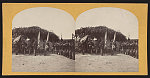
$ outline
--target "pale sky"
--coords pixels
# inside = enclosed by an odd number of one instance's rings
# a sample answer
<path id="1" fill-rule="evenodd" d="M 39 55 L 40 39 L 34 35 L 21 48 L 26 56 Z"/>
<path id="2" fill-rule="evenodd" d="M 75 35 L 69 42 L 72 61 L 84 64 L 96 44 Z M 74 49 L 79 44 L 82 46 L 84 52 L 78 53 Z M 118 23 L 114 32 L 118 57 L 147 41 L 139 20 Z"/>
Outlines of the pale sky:
<path id="1" fill-rule="evenodd" d="M 123 9 L 117 8 L 107 7 L 103 7 L 101 8 L 97 8 L 89 10 L 86 11 L 79 15 L 76 21 L 76 29 L 78 29 L 82 27 L 86 27 L 91 26 L 95 27 L 96 26 L 105 26 L 109 28 L 113 29 L 117 31 L 119 31 L 125 35 L 126 36 L 132 39 L 138 39 L 138 21 L 135 15 L 128 11 Z"/>
<path id="2" fill-rule="evenodd" d="M 130 36 L 131 39 L 138 38 L 138 21 L 135 15 L 128 11 L 123 9 L 118 8 L 106 7 L 100 8 L 96 8 L 89 10 L 86 11 L 79 15 L 76 21 L 76 23 L 74 19 L 71 15 L 63 10 L 54 8 L 46 7 L 35 7 L 37 8 L 32 8 L 24 10 L 18 13 L 14 18 L 12 22 L 12 28 L 24 27 L 37 26 L 38 26 L 49 31 L 52 31 L 52 29 L 54 33 L 60 37 L 62 33 L 62 37 L 65 39 L 70 39 L 72 35 L 75 31 L 75 27 L 77 29 L 83 27 L 94 26 L 105 26 L 109 28 L 113 29 L 122 33 L 126 36 Z"/>
<path id="3" fill-rule="evenodd" d="M 33 8 L 27 9 L 22 11 L 17 14 L 16 15 L 13 20 L 12 23 L 12 28 L 24 27 L 37 26 L 38 26 L 49 31 L 52 31 L 52 29 L 54 33 L 60 37 L 62 33 L 63 40 L 64 39 L 68 39 L 72 38 L 72 33 L 74 33 L 75 27 L 75 22 L 73 17 L 68 13 L 63 10 L 58 9 L 54 8 L 46 7 L 35 7 L 37 8 Z"/>

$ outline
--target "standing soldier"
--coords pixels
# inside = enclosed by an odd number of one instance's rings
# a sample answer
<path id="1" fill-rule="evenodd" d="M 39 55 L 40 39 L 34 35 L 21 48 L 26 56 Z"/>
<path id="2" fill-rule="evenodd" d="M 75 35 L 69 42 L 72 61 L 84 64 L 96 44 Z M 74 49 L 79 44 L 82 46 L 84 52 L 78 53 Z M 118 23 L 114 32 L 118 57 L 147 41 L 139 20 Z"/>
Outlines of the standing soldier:
<path id="1" fill-rule="evenodd" d="M 28 50 L 28 54 L 32 54 L 31 53 L 33 49 L 33 45 L 34 41 L 33 39 L 31 40 L 27 38 L 26 41 L 27 45 L 26 49 Z"/>
<path id="2" fill-rule="evenodd" d="M 50 41 L 48 45 L 50 53 L 53 53 L 53 46 L 52 42 L 51 43 Z"/>
<path id="3" fill-rule="evenodd" d="M 123 47 L 123 54 L 126 54 L 127 44 L 128 43 L 124 42 Z"/>
<path id="4" fill-rule="evenodd" d="M 63 55 L 63 43 L 61 41 L 60 46 L 60 55 Z"/>
<path id="5" fill-rule="evenodd" d="M 123 53 L 123 43 L 120 43 L 119 53 Z"/>
<path id="6" fill-rule="evenodd" d="M 129 55 L 131 48 L 131 43 L 128 42 L 127 49 L 127 55 Z"/>
<path id="7" fill-rule="evenodd" d="M 111 42 L 111 46 L 112 48 L 110 53 L 112 54 L 110 55 L 113 55 L 115 51 L 116 45 L 115 47 L 115 42 Z"/>
<path id="8" fill-rule="evenodd" d="M 53 49 L 54 47 L 54 53 L 57 54 L 57 43 L 52 44 L 54 45 Z"/>
<path id="9" fill-rule="evenodd" d="M 24 39 L 22 39 L 21 42 L 21 47 L 20 45 L 21 49 L 21 51 L 24 55 L 26 51 L 25 52 L 26 44 Z"/>
<path id="10" fill-rule="evenodd" d="M 94 47 L 92 40 L 89 40 L 88 43 L 88 48 L 91 55 L 93 52 L 93 45 Z"/>
<path id="11" fill-rule="evenodd" d="M 109 41 L 107 41 L 105 49 L 106 49 L 106 53 L 109 54 L 113 55 L 112 54 L 112 50 L 111 45 L 113 44 Z"/>
<path id="12" fill-rule="evenodd" d="M 63 53 L 65 57 L 68 57 L 67 52 L 68 54 L 67 48 L 68 44 L 66 43 L 64 43 L 63 48 L 64 46 L 63 51 Z"/>
<path id="13" fill-rule="evenodd" d="M 125 51 L 124 49 L 125 52 L 126 53 L 123 53 L 127 55 L 128 43 L 126 42 L 124 46 Z"/>
<path id="14" fill-rule="evenodd" d="M 57 47 L 58 50 L 58 54 L 61 55 L 61 43 L 59 42 L 57 46 L 58 48 Z"/>
<path id="15" fill-rule="evenodd" d="M 82 43 L 81 44 L 82 53 L 84 56 L 85 52 L 87 52 L 87 41 L 86 41 Z"/>
<path id="16" fill-rule="evenodd" d="M 135 58 L 136 58 L 136 47 L 134 42 L 133 47 L 132 55 L 131 56 Z"/>
<path id="17" fill-rule="evenodd" d="M 99 48 L 99 41 L 97 39 L 94 43 L 95 53 L 98 54 Z"/>
<path id="18" fill-rule="evenodd" d="M 19 40 L 16 44 L 16 48 L 18 48 L 16 54 L 17 56 L 21 50 L 21 40 Z"/>
<path id="19" fill-rule="evenodd" d="M 35 55 L 36 56 L 38 50 L 37 49 L 38 43 L 36 39 L 34 39 L 34 41 L 32 45 L 33 47 L 33 52 Z"/>
<path id="20" fill-rule="evenodd" d="M 134 43 L 131 43 L 130 46 L 130 51 L 129 55 L 133 57 L 135 56 L 134 45 Z"/>
<path id="21" fill-rule="evenodd" d="M 135 42 L 135 56 L 138 60 L 138 42 Z"/>
<path id="22" fill-rule="evenodd" d="M 71 60 L 72 58 L 71 52 L 72 54 L 71 49 L 71 43 L 68 43 L 68 55 Z"/>
<path id="23" fill-rule="evenodd" d="M 45 54 L 44 55 L 46 56 L 48 52 L 49 46 L 49 44 L 47 42 L 45 45 Z"/>
<path id="24" fill-rule="evenodd" d="M 116 49 L 115 47 L 116 52 L 120 52 L 120 50 L 121 46 L 120 43 L 116 41 L 115 43 Z"/>
<path id="25" fill-rule="evenodd" d="M 105 51 L 104 50 L 104 45 L 105 45 L 104 41 L 101 41 L 99 45 L 100 47 L 100 53 L 103 57 Z"/>

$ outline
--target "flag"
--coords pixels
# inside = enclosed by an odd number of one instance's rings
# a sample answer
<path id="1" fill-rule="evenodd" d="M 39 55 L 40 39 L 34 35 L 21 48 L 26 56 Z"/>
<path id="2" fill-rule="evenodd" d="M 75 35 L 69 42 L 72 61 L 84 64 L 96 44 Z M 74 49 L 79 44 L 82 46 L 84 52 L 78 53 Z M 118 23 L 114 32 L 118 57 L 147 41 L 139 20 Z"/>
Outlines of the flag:
<path id="1" fill-rule="evenodd" d="M 31 39 L 27 38 L 26 41 L 29 41 Z"/>
<path id="2" fill-rule="evenodd" d="M 21 35 L 17 37 L 13 40 L 13 43 L 15 43 L 19 41 L 21 37 Z"/>
<path id="3" fill-rule="evenodd" d="M 84 36 L 81 40 L 80 38 L 80 42 L 82 42 L 86 40 L 88 36 L 87 34 L 86 36 Z"/>
<path id="4" fill-rule="evenodd" d="M 48 42 L 49 38 L 49 31 L 48 33 L 46 43 Z"/>
<path id="5" fill-rule="evenodd" d="M 93 39 L 94 41 L 98 39 L 96 38 Z"/>
<path id="6" fill-rule="evenodd" d="M 116 33 L 115 31 L 113 42 L 115 42 L 116 37 Z"/>
<path id="7" fill-rule="evenodd" d="M 39 30 L 38 39 L 38 46 L 40 42 L 40 32 Z"/>
<path id="8" fill-rule="evenodd" d="M 72 39 L 76 38 L 75 37 L 75 36 L 72 32 Z"/>
<path id="9" fill-rule="evenodd" d="M 104 49 L 106 47 L 107 37 L 107 30 L 105 34 L 105 38 L 104 41 L 105 39 Z"/>

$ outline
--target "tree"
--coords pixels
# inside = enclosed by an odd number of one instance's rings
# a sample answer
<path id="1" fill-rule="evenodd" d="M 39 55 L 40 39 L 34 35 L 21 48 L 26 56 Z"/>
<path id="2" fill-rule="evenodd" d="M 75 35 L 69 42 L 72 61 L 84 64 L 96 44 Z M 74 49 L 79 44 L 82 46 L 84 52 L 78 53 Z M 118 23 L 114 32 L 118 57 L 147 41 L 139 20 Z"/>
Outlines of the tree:
<path id="1" fill-rule="evenodd" d="M 37 26 L 33 26 L 31 27 L 25 27 L 21 28 L 20 26 L 20 28 L 16 28 L 12 30 L 12 37 L 14 38 L 20 35 L 25 36 L 27 38 L 33 39 L 31 40 L 37 39 L 39 31 L 40 31 L 41 36 L 40 34 L 41 37 L 39 38 L 42 40 L 46 40 L 47 39 L 47 35 L 49 32 L 49 38 L 50 36 L 49 41 L 54 41 L 55 42 L 59 41 L 59 37 L 55 34 L 56 33 L 50 32 L 41 28 Z"/>
<path id="2" fill-rule="evenodd" d="M 81 38 L 85 36 L 86 35 L 90 35 L 88 36 L 94 37 L 98 39 L 103 39 L 105 35 L 106 30 L 107 31 L 108 37 L 111 41 L 114 37 L 114 33 L 116 32 L 116 41 L 122 41 L 120 42 L 128 40 L 126 38 L 126 36 L 125 36 L 120 32 L 118 32 L 105 26 L 97 26 L 95 27 L 88 27 L 82 28 L 75 30 L 75 35 L 80 37 Z"/>

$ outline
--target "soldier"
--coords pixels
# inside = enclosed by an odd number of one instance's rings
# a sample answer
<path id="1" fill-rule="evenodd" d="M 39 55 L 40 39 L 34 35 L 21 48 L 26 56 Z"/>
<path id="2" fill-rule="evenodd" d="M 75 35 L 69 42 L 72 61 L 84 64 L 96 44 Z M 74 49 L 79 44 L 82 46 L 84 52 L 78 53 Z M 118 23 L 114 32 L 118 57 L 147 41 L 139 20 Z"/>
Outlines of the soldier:
<path id="1" fill-rule="evenodd" d="M 65 42 L 63 45 L 63 54 L 66 58 L 67 57 L 67 53 L 66 48 L 67 44 Z"/>
<path id="2" fill-rule="evenodd" d="M 120 50 L 121 46 L 120 43 L 116 41 L 115 43 L 116 49 L 115 47 L 116 52 L 120 52 Z"/>
<path id="3" fill-rule="evenodd" d="M 112 48 L 110 53 L 112 54 L 110 55 L 114 55 L 115 50 L 116 46 L 115 47 L 115 42 L 111 42 L 111 46 Z"/>
<path id="4" fill-rule="evenodd" d="M 101 41 L 99 45 L 100 52 L 100 56 L 101 54 L 103 57 L 104 53 L 104 41 Z"/>
<path id="5" fill-rule="evenodd" d="M 135 45 L 136 55 L 137 60 L 138 58 L 138 42 L 136 42 Z"/>
<path id="6" fill-rule="evenodd" d="M 20 54 L 18 53 L 21 52 L 21 40 L 19 40 L 16 44 L 17 52 L 16 50 L 16 55 Z"/>
<path id="7" fill-rule="evenodd" d="M 74 59 L 73 58 L 72 52 L 73 53 L 72 47 L 73 47 L 72 43 L 69 43 L 69 53 L 70 59 Z"/>
<path id="8" fill-rule="evenodd" d="M 124 41 L 123 43 L 122 41 L 120 50 L 123 55 L 124 53 Z"/>
<path id="9" fill-rule="evenodd" d="M 65 46 L 64 45 L 66 44 L 62 43 L 62 55 L 65 56 L 64 49 L 65 51 Z"/>
<path id="10" fill-rule="evenodd" d="M 20 52 L 23 54 L 25 54 L 24 47 L 25 49 L 25 43 L 23 38 L 21 38 L 20 45 Z"/>
<path id="11" fill-rule="evenodd" d="M 128 43 L 126 41 L 124 48 L 126 49 L 124 50 L 126 55 L 127 55 L 128 47 Z"/>
<path id="12" fill-rule="evenodd" d="M 74 39 L 72 43 L 70 43 L 70 49 L 72 58 L 71 59 L 75 60 L 75 44 Z"/>
<path id="13" fill-rule="evenodd" d="M 50 53 L 53 53 L 53 46 L 52 42 L 51 43 L 50 41 L 48 45 Z"/>
<path id="14" fill-rule="evenodd" d="M 88 48 L 91 55 L 93 52 L 93 48 L 94 46 L 92 40 L 89 40 L 88 43 Z"/>
<path id="15" fill-rule="evenodd" d="M 131 57 L 132 49 L 132 44 L 130 42 L 128 45 L 128 51 L 127 55 L 130 55 Z"/>
<path id="16" fill-rule="evenodd" d="M 57 54 L 57 43 L 54 43 L 54 53 Z"/>
<path id="17" fill-rule="evenodd" d="M 67 41 L 65 44 L 65 50 L 64 50 L 66 57 L 70 58 L 69 57 L 69 48 L 68 50 L 69 45 Z"/>
<path id="18" fill-rule="evenodd" d="M 58 47 L 57 50 L 58 50 L 58 54 L 61 55 L 61 43 L 59 42 L 57 46 Z"/>
<path id="19" fill-rule="evenodd" d="M 68 58 L 72 59 L 71 52 L 71 46 L 70 41 L 67 46 L 68 46 L 67 51 L 68 49 Z"/>
<path id="20" fill-rule="evenodd" d="M 84 56 L 85 52 L 87 52 L 87 42 L 86 41 L 82 43 L 81 46 L 82 53 Z"/>
<path id="21" fill-rule="evenodd" d="M 127 43 L 125 41 L 124 46 L 123 50 L 124 48 L 124 54 L 126 54 L 127 47 Z"/>
<path id="22" fill-rule="evenodd" d="M 32 45 L 33 47 L 33 52 L 36 57 L 36 55 L 38 50 L 37 49 L 38 43 L 36 39 L 34 39 L 34 41 Z"/>
<path id="23" fill-rule="evenodd" d="M 44 55 L 45 57 L 48 53 L 49 45 L 50 44 L 46 43 L 45 44 L 44 50 L 45 49 Z"/>
<path id="24" fill-rule="evenodd" d="M 131 43 L 130 48 L 131 46 L 130 52 L 130 56 L 135 57 L 135 47 L 134 43 Z"/>
<path id="25" fill-rule="evenodd" d="M 63 43 L 60 43 L 60 55 L 63 55 Z"/>
<path id="26" fill-rule="evenodd" d="M 95 53 L 98 54 L 99 48 L 99 41 L 97 39 L 94 43 Z"/>
<path id="27" fill-rule="evenodd" d="M 27 43 L 26 49 L 28 52 L 30 54 L 33 48 L 33 40 L 26 39 L 26 43 Z"/>

